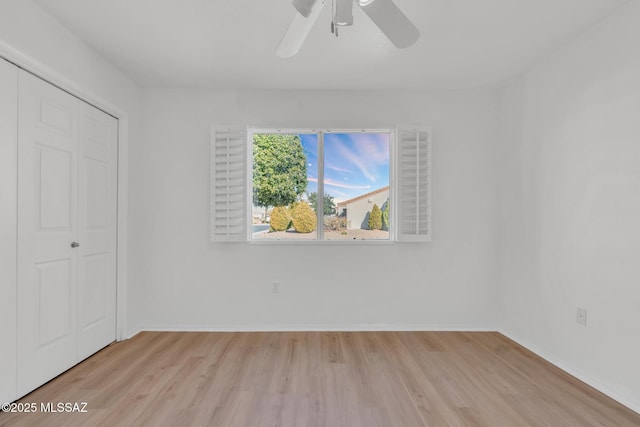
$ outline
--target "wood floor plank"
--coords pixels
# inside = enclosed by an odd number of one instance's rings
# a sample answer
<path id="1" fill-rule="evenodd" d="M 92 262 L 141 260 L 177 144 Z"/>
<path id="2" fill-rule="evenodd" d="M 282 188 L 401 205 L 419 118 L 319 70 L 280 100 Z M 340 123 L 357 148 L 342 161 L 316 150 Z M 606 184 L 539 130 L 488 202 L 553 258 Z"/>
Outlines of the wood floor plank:
<path id="1" fill-rule="evenodd" d="M 320 427 L 427 426 L 590 426 L 623 427 L 640 426 L 640 416 L 552 365 L 498 333 L 426 332 L 356 332 L 166 333 L 144 332 L 127 341 L 111 345 L 22 399 L 18 403 L 46 404 L 87 402 L 87 413 L 0 413 L 0 426 L 245 426 L 316 426 Z"/>

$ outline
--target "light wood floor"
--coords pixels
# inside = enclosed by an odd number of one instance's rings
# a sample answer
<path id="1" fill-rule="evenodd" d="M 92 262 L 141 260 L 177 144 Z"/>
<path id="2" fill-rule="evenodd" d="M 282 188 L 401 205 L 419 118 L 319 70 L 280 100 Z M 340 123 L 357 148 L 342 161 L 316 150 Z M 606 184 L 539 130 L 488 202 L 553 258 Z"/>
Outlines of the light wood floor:
<path id="1" fill-rule="evenodd" d="M 640 416 L 549 364 L 498 333 L 404 332 L 302 332 L 298 333 L 141 333 L 130 340 L 112 345 L 24 398 L 19 402 L 87 402 L 88 413 L 26 414 L 0 413 L 0 426 L 207 426 L 403 426 L 506 426 L 640 426 Z"/>

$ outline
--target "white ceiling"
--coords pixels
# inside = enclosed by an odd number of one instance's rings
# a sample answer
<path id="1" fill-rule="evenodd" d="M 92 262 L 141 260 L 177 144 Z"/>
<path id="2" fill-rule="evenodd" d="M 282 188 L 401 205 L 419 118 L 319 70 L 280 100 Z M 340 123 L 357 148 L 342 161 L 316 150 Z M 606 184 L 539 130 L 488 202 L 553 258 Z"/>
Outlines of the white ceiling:
<path id="1" fill-rule="evenodd" d="M 277 58 L 274 51 L 295 13 L 290 0 L 34 0 L 37 4 L 55 17 L 77 36 L 144 87 L 245 89 L 464 89 L 495 84 L 530 68 L 535 62 L 601 19 L 626 0 L 394 0 L 422 32 L 420 40 L 409 49 L 397 50 L 358 7 L 354 8 L 354 26 L 343 29 L 337 39 L 330 33 L 330 6 L 325 8 L 298 55 L 288 59 Z"/>

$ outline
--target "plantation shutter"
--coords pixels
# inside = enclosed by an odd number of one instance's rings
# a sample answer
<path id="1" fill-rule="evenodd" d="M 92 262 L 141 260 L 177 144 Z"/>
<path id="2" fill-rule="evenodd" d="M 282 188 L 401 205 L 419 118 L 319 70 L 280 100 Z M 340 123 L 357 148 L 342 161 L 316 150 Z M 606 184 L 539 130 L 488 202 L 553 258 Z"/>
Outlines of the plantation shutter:
<path id="1" fill-rule="evenodd" d="M 397 225 L 398 241 L 405 242 L 420 242 L 431 241 L 431 134 L 429 130 L 404 127 L 398 127 L 397 132 L 398 143 L 397 158 L 397 175 L 398 179 L 397 192 Z"/>
<path id="2" fill-rule="evenodd" d="M 211 241 L 234 242 L 247 240 L 247 140 L 247 129 L 235 128 L 213 128 L 211 142 Z"/>

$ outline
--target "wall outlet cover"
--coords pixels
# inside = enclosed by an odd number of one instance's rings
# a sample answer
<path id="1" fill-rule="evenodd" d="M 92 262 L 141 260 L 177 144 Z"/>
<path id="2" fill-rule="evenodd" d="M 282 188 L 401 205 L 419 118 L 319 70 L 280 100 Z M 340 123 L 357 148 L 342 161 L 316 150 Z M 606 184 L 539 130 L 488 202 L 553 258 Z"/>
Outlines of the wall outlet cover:
<path id="1" fill-rule="evenodd" d="M 581 325 L 586 326 L 587 324 L 587 310 L 584 308 L 579 307 L 577 308 L 576 317 L 576 322 Z"/>

